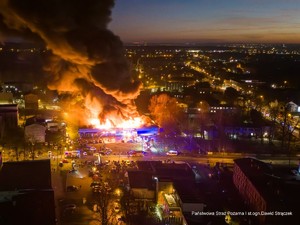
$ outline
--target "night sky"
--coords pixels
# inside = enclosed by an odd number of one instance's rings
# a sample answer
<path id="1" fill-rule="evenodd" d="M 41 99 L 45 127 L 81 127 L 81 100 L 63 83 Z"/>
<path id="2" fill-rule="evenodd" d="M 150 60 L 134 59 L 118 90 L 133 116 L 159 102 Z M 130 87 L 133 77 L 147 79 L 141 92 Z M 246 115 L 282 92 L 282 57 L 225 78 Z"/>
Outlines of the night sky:
<path id="1" fill-rule="evenodd" d="M 125 42 L 199 42 L 227 42 L 284 43 L 299 43 L 300 37 L 300 0 L 162 0 L 116 0 L 112 15 L 112 21 L 108 27 Z"/>

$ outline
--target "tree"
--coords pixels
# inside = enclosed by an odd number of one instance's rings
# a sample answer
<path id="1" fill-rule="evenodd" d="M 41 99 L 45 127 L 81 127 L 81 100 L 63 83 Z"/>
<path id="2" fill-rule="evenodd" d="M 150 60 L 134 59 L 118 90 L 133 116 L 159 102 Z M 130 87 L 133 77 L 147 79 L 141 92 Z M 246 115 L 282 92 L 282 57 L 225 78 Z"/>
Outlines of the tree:
<path id="1" fill-rule="evenodd" d="M 121 164 L 117 161 L 113 162 L 116 167 L 116 172 L 107 172 L 111 170 L 107 167 L 100 167 L 101 173 L 101 179 L 97 179 L 97 184 L 93 188 L 93 195 L 91 196 L 92 200 L 92 210 L 99 213 L 98 214 L 99 217 L 94 218 L 95 221 L 99 221 L 96 224 L 106 225 L 111 224 L 115 224 L 114 221 L 118 213 L 119 212 L 115 211 L 116 202 L 119 202 L 125 192 L 120 186 L 120 175 Z"/>
<path id="2" fill-rule="evenodd" d="M 279 105 L 278 101 L 276 99 L 274 102 L 270 102 L 269 105 L 269 112 L 271 113 L 269 113 L 272 125 L 270 130 L 269 139 L 269 143 L 271 143 L 274 137 L 276 125 L 276 119 L 277 119 L 280 112 L 278 105 Z"/>
<path id="3" fill-rule="evenodd" d="M 19 148 L 24 148 L 25 142 L 24 133 L 24 129 L 20 127 L 16 127 L 14 128 L 10 128 L 5 130 L 4 135 L 1 141 L 2 142 L 1 144 L 5 146 L 14 150 L 15 152 L 17 162 L 19 159 Z"/>
<path id="4" fill-rule="evenodd" d="M 210 123 L 210 119 L 208 115 L 209 111 L 209 106 L 207 102 L 205 101 L 201 101 L 196 104 L 197 110 L 196 115 L 194 116 L 189 117 L 187 123 L 186 128 L 187 132 L 192 134 L 193 137 L 196 132 L 200 132 L 200 135 L 203 139 L 204 137 L 204 130 L 206 126 Z"/>
<path id="5" fill-rule="evenodd" d="M 263 127 L 265 123 L 263 116 L 261 112 L 254 109 L 251 109 L 250 112 L 250 117 L 252 122 L 254 126 L 260 129 L 260 134 L 261 142 L 263 142 Z"/>
<path id="6" fill-rule="evenodd" d="M 169 133 L 179 132 L 180 130 L 180 122 L 184 117 L 184 113 L 183 109 L 178 106 L 177 101 L 175 98 L 173 98 L 166 94 L 158 94 L 160 95 L 155 95 L 151 97 L 150 101 L 149 110 L 151 115 L 157 124 L 164 129 L 164 132 L 168 134 Z"/>
<path id="7" fill-rule="evenodd" d="M 286 145 L 287 152 L 290 153 L 290 146 L 292 137 L 295 130 L 299 123 L 299 119 L 295 120 L 295 119 L 292 115 L 290 107 L 290 106 L 288 103 L 283 106 L 285 107 L 281 107 L 281 114 L 282 121 L 280 122 L 282 130 L 282 132 L 281 149 L 284 150 Z"/>
<path id="8" fill-rule="evenodd" d="M 208 113 L 209 111 L 209 104 L 205 101 L 199 101 L 197 104 L 197 108 L 201 110 L 200 111 L 204 113 Z"/>
<path id="9" fill-rule="evenodd" d="M 100 181 L 100 186 L 94 187 L 92 188 L 94 189 L 92 198 L 91 205 L 93 211 L 100 213 L 98 214 L 99 218 L 95 217 L 94 220 L 98 222 L 94 224 L 98 224 L 105 225 L 110 224 L 110 220 L 112 216 L 112 213 L 110 209 L 113 201 L 113 195 L 111 191 L 112 190 L 110 186 L 106 186 L 103 181 Z"/>
<path id="10" fill-rule="evenodd" d="M 230 87 L 226 88 L 226 89 L 224 93 L 224 96 L 227 102 L 232 103 L 239 97 L 239 92 L 235 89 L 231 87 Z"/>
<path id="11" fill-rule="evenodd" d="M 104 225 L 108 224 L 108 206 L 111 196 L 110 198 L 110 194 L 107 189 L 103 188 L 99 194 L 98 199 L 98 208 L 100 212 L 102 225 Z"/>

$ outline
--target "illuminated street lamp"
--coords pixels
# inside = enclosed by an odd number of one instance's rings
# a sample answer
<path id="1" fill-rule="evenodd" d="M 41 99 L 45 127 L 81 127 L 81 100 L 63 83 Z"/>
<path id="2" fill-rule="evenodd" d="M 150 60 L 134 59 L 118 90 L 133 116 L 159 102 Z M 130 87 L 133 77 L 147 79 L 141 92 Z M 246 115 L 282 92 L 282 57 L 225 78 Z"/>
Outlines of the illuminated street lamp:
<path id="1" fill-rule="evenodd" d="M 123 194 L 121 189 L 117 188 L 115 191 L 116 196 L 121 197 L 122 195 Z"/>
<path id="2" fill-rule="evenodd" d="M 155 198 L 157 204 L 158 201 L 158 181 L 159 183 L 158 177 L 154 176 L 156 177 L 153 177 L 153 179 L 155 182 Z"/>
<path id="3" fill-rule="evenodd" d="M 225 221 L 227 224 L 231 224 L 232 220 L 231 221 L 231 217 L 229 213 L 227 213 L 225 217 Z"/>

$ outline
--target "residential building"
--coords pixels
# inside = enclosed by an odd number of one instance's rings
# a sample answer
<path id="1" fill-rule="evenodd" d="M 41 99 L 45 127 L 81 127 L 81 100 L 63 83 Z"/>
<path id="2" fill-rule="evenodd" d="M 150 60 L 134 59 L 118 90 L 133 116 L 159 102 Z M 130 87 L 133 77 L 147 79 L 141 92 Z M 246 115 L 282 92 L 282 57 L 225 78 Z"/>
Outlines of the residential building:
<path id="1" fill-rule="evenodd" d="M 30 124 L 32 125 L 25 126 L 25 139 L 27 142 L 34 143 L 44 143 L 45 141 L 46 131 L 46 127 L 42 125 L 38 124 Z"/>
<path id="2" fill-rule="evenodd" d="M 157 204 L 159 214 L 163 222 L 170 224 L 180 224 L 184 225 L 189 224 L 184 216 L 190 215 L 192 211 L 203 211 L 206 205 L 203 196 L 197 189 L 195 185 L 195 175 L 189 165 L 185 163 L 170 163 L 159 161 L 138 161 L 138 170 L 128 170 L 128 176 L 130 192 L 134 202 L 135 203 L 145 210 L 155 203 Z"/>
<path id="3" fill-rule="evenodd" d="M 234 160 L 233 181 L 250 212 L 258 212 L 261 214 L 254 218 L 256 224 L 271 224 L 276 225 L 285 224 L 294 225 L 299 224 L 300 218 L 298 207 L 299 201 L 300 200 L 299 195 L 295 194 L 300 187 L 300 177 L 289 173 L 286 168 L 276 167 L 271 164 L 252 158 L 242 158 Z M 286 216 L 278 216 L 282 212 L 286 212 Z M 266 215 L 267 211 L 271 214 Z"/>

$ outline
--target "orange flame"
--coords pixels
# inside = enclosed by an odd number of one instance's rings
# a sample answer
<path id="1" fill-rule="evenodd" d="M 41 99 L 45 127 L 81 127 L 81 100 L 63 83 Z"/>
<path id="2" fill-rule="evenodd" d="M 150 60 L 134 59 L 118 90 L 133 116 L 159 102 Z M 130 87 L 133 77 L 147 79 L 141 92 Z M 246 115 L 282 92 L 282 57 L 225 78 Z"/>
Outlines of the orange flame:
<path id="1" fill-rule="evenodd" d="M 121 121 L 116 125 L 113 124 L 111 119 L 106 119 L 104 123 L 101 123 L 99 119 L 95 118 L 90 118 L 88 122 L 89 122 L 89 124 L 96 128 L 101 129 L 106 129 L 119 128 L 128 129 L 133 128 L 137 128 L 141 127 L 144 123 L 141 117 L 138 117 L 130 119 Z"/>
<path id="2" fill-rule="evenodd" d="M 116 128 L 125 129 L 132 129 L 141 127 L 146 124 L 147 124 L 145 116 L 140 116 L 136 109 L 135 105 L 129 99 L 126 103 L 124 107 L 120 107 L 120 105 L 111 105 L 116 107 L 112 109 L 114 110 L 104 112 L 103 105 L 94 98 L 86 98 L 85 103 L 87 119 L 87 124 L 99 129 L 105 129 L 107 130 Z"/>

